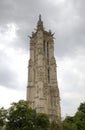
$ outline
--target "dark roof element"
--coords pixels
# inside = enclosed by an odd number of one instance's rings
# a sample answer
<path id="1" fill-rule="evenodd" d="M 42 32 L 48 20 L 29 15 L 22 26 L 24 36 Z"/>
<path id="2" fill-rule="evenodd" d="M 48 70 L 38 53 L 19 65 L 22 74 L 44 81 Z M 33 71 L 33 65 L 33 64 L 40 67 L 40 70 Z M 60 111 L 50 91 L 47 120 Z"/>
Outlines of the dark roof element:
<path id="1" fill-rule="evenodd" d="M 37 30 L 43 30 L 43 23 L 41 19 L 41 15 L 39 15 L 39 19 L 37 25 Z"/>

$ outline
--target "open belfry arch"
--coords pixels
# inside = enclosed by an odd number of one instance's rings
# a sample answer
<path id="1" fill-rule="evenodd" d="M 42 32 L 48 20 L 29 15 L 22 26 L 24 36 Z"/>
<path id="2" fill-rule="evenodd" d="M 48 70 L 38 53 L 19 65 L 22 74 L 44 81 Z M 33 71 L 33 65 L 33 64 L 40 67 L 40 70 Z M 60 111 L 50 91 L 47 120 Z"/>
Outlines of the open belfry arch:
<path id="1" fill-rule="evenodd" d="M 56 65 L 56 61 L 54 55 L 54 46 L 53 33 L 52 35 L 51 31 L 45 31 L 44 26 L 43 28 L 43 23 L 41 19 L 41 15 L 39 15 L 39 21 L 38 19 L 37 25 L 36 32 L 33 32 L 31 37 L 30 38 L 30 57 L 28 65 L 28 76 L 27 93 L 27 101 L 29 101 L 30 106 L 34 109 L 36 109 L 36 112 L 45 113 L 49 115 L 50 119 L 50 120 L 59 119 L 61 118 L 60 101 L 59 91 L 58 87 L 57 78 Z"/>

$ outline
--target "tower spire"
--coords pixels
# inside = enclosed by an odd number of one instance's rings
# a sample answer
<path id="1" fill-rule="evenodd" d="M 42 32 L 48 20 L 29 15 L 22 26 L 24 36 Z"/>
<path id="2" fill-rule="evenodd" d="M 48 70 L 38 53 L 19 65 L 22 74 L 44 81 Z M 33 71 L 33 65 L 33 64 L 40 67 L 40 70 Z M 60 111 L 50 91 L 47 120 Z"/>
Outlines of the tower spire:
<path id="1" fill-rule="evenodd" d="M 41 15 L 40 13 L 39 18 L 37 25 L 37 30 L 43 30 L 43 21 L 41 19 Z"/>
<path id="2" fill-rule="evenodd" d="M 41 21 L 41 13 L 39 16 L 39 21 Z"/>

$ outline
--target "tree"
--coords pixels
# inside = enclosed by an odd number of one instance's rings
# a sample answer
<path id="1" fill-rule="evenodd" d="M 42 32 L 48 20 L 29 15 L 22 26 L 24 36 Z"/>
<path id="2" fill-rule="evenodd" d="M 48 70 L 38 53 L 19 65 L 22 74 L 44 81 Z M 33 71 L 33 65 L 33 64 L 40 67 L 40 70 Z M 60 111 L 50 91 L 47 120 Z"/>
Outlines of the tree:
<path id="1" fill-rule="evenodd" d="M 78 109 L 78 111 L 84 113 L 85 115 L 85 102 L 83 103 L 81 103 Z"/>
<path id="2" fill-rule="evenodd" d="M 63 130 L 65 129 L 66 130 L 77 130 L 77 129 L 76 125 L 74 121 L 74 117 L 67 116 L 63 122 Z"/>
<path id="3" fill-rule="evenodd" d="M 81 120 L 84 120 L 85 122 L 85 102 L 83 103 L 81 103 L 78 109 L 79 114 L 80 112 Z"/>
<path id="4" fill-rule="evenodd" d="M 79 107 L 77 112 L 76 113 L 74 117 L 74 120 L 78 130 L 85 130 L 85 102 L 83 103 L 81 103 Z"/>
<path id="5" fill-rule="evenodd" d="M 12 103 L 12 105 L 8 110 L 8 114 L 7 118 L 8 120 L 6 125 L 6 129 L 9 130 L 29 130 L 27 129 L 32 130 L 33 130 L 33 116 L 34 112 L 29 106 L 28 102 L 23 100 L 21 100 L 17 103 Z"/>
<path id="6" fill-rule="evenodd" d="M 58 120 L 53 120 L 51 123 L 51 130 L 63 130 L 62 123 L 62 121 Z"/>
<path id="7" fill-rule="evenodd" d="M 38 113 L 36 117 L 36 121 L 35 122 L 36 124 L 35 125 L 37 130 L 49 130 L 50 128 L 50 123 L 48 115 L 43 113 Z"/>
<path id="8" fill-rule="evenodd" d="M 0 109 L 0 127 L 2 127 L 6 124 L 6 120 L 7 110 L 6 111 L 3 107 L 1 108 Z"/>
<path id="9" fill-rule="evenodd" d="M 77 111 L 73 117 L 68 116 L 64 119 L 63 124 L 63 129 L 68 130 L 85 130 L 85 102 L 83 103 L 81 103 Z"/>
<path id="10" fill-rule="evenodd" d="M 48 130 L 49 127 L 50 129 L 50 124 L 48 116 L 45 114 L 39 113 L 35 115 L 35 109 L 34 111 L 31 107 L 30 109 L 28 102 L 23 100 L 20 100 L 20 101 L 16 103 L 12 103 L 12 105 L 8 110 L 7 120 L 8 120 L 6 124 L 6 129 L 9 130 Z"/>

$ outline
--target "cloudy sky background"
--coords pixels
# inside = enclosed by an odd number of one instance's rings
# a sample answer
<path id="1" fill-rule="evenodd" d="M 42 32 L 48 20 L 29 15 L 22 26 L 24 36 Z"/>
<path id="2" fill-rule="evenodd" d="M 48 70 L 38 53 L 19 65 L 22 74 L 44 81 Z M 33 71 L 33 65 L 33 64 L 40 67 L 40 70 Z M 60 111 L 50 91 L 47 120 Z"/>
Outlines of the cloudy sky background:
<path id="1" fill-rule="evenodd" d="M 73 115 L 76 111 L 80 103 L 85 101 L 85 0 L 0 0 L 0 107 L 4 106 L 5 108 L 9 107 L 11 102 L 17 101 L 21 99 L 26 99 L 27 74 L 27 68 L 29 56 L 29 38 L 26 36 L 31 35 L 31 34 L 34 29 L 36 26 L 38 19 L 39 14 L 41 14 L 45 29 L 47 30 L 51 29 L 54 34 L 55 31 L 55 54 L 57 65 L 58 85 L 59 85 L 61 101 L 61 105 L 62 117 L 63 117 L 67 115 Z"/>

